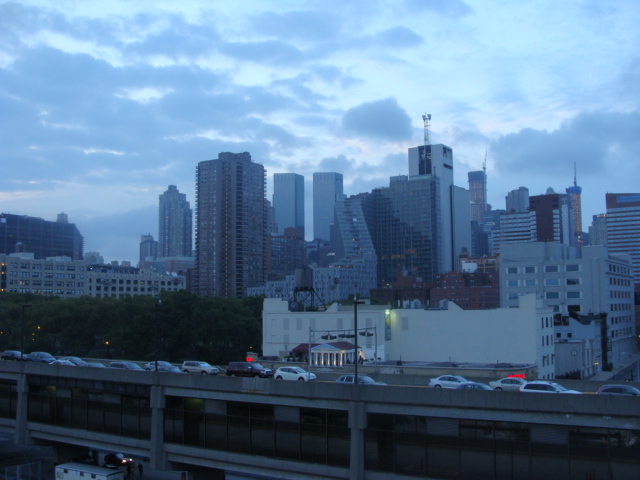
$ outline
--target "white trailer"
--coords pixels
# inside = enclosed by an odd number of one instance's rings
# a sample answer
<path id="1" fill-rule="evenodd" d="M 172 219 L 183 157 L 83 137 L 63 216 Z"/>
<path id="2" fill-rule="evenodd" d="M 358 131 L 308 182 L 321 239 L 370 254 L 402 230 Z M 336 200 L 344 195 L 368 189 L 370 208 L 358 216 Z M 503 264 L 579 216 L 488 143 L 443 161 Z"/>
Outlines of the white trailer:
<path id="1" fill-rule="evenodd" d="M 55 480 L 85 480 L 89 479 L 96 480 L 124 480 L 124 471 L 77 463 L 66 463 L 55 466 Z"/>

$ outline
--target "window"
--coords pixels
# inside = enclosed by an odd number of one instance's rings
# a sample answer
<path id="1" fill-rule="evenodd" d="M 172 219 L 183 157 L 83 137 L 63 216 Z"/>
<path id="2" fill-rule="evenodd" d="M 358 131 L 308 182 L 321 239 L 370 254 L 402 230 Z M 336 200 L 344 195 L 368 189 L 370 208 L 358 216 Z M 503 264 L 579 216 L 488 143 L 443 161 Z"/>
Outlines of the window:
<path id="1" fill-rule="evenodd" d="M 507 270 L 507 274 L 517 274 L 518 272 L 518 268 L 516 267 L 508 267 Z"/>
<path id="2" fill-rule="evenodd" d="M 518 287 L 519 282 L 516 280 L 508 280 L 507 282 L 507 286 L 510 287 Z"/>
<path id="3" fill-rule="evenodd" d="M 516 293 L 509 293 L 508 295 L 508 299 L 511 300 L 517 300 L 518 298 L 518 294 Z"/>
<path id="4" fill-rule="evenodd" d="M 548 265 L 546 266 L 545 267 L 545 272 L 548 273 L 557 273 L 559 270 L 558 265 Z"/>
<path id="5" fill-rule="evenodd" d="M 536 273 L 536 267 L 532 266 L 528 266 L 524 267 L 524 272 L 528 274 L 535 273 Z"/>
<path id="6" fill-rule="evenodd" d="M 579 285 L 580 283 L 580 279 L 578 278 L 567 278 L 566 281 L 566 285 Z"/>
<path id="7" fill-rule="evenodd" d="M 545 285 L 548 286 L 559 286 L 559 279 L 555 278 L 551 278 L 549 279 L 545 279 Z"/>
<path id="8" fill-rule="evenodd" d="M 578 264 L 569 264 L 565 266 L 565 268 L 567 272 L 572 272 L 579 271 L 580 269 Z"/>
<path id="9" fill-rule="evenodd" d="M 546 294 L 546 298 L 549 299 L 559 299 L 559 292 L 547 292 Z"/>
<path id="10" fill-rule="evenodd" d="M 525 286 L 528 287 L 535 287 L 537 283 L 538 282 L 534 279 L 526 279 L 525 282 Z"/>
<path id="11" fill-rule="evenodd" d="M 567 298 L 581 298 L 581 292 L 567 292 Z"/>

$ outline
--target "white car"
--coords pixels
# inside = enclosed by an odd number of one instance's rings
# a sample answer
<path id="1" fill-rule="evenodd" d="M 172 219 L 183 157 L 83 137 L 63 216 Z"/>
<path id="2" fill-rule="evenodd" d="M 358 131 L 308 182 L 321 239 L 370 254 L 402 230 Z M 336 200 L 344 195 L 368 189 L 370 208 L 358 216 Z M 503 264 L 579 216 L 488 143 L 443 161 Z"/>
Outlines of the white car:
<path id="1" fill-rule="evenodd" d="M 306 381 L 311 381 L 316 380 L 316 375 L 303 369 L 299 367 L 280 367 L 275 371 L 274 378 L 277 380 L 283 380 Z"/>
<path id="2" fill-rule="evenodd" d="M 554 382 L 548 381 L 531 381 L 524 384 L 520 386 L 519 391 L 527 393 L 550 393 L 573 394 L 581 394 L 581 392 L 574 390 L 570 390 Z"/>
<path id="3" fill-rule="evenodd" d="M 489 382 L 489 386 L 493 389 L 497 391 L 518 391 L 521 385 L 525 384 L 526 382 L 524 379 L 516 377 L 507 377 L 497 380 Z"/>
<path id="4" fill-rule="evenodd" d="M 208 362 L 196 361 L 184 361 L 180 369 L 187 373 L 192 373 L 213 375 L 217 375 L 219 372 L 218 368 L 207 363 Z"/>
<path id="5" fill-rule="evenodd" d="M 463 377 L 455 375 L 443 375 L 436 378 L 430 379 L 429 383 L 429 387 L 436 388 L 441 388 L 456 389 L 463 383 L 469 382 Z"/>

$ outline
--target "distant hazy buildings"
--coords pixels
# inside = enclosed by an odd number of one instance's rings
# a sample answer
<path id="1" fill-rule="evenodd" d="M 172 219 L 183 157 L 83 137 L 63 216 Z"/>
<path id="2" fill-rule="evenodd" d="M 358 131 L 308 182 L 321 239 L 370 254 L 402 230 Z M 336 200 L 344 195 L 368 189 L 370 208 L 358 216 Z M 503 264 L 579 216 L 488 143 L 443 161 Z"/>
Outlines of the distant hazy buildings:
<path id="1" fill-rule="evenodd" d="M 285 228 L 283 235 L 274 235 L 270 237 L 271 245 L 271 256 L 270 269 L 268 273 L 269 280 L 282 280 L 288 275 L 293 275 L 296 269 L 305 267 L 307 262 L 306 251 L 306 244 L 303 234 L 303 230 L 298 228 Z"/>
<path id="2" fill-rule="evenodd" d="M 523 212 L 529 210 L 529 189 L 521 186 L 517 189 L 510 191 L 505 198 L 506 208 L 506 212 Z"/>
<path id="3" fill-rule="evenodd" d="M 87 264 L 104 264 L 104 257 L 98 252 L 85 252 L 84 256 L 84 260 L 85 260 Z"/>
<path id="4" fill-rule="evenodd" d="M 313 174 L 313 221 L 314 229 L 313 236 L 315 239 L 330 240 L 330 227 L 334 220 L 334 207 L 336 202 L 344 198 L 343 187 L 343 174 L 332 172 L 317 172 Z"/>
<path id="5" fill-rule="evenodd" d="M 589 245 L 599 245 L 608 246 L 607 235 L 607 223 L 606 214 L 598 214 L 592 216 L 592 224 L 589 228 Z"/>
<path id="6" fill-rule="evenodd" d="M 141 235 L 140 250 L 139 262 L 150 261 L 155 261 L 158 256 L 158 242 L 154 240 L 153 236 L 150 234 L 145 235 Z"/>
<path id="7" fill-rule="evenodd" d="M 65 256 L 80 261 L 83 257 L 84 240 L 75 224 L 69 222 L 66 214 L 58 214 L 58 221 L 54 222 L 34 217 L 2 213 L 0 217 L 0 254 L 9 254 L 18 252 L 32 252 L 37 260 L 49 257 Z"/>
<path id="8" fill-rule="evenodd" d="M 634 280 L 636 284 L 640 284 L 640 193 L 627 193 L 623 194 L 613 193 L 606 193 L 606 204 L 607 212 L 606 216 L 607 234 L 609 251 L 613 254 L 627 254 L 631 256 L 633 264 L 633 270 Z"/>
<path id="9" fill-rule="evenodd" d="M 186 199 L 186 195 L 179 192 L 176 186 L 170 184 L 168 188 L 164 193 L 159 196 L 159 212 L 158 257 L 191 257 L 193 245 L 192 238 L 192 223 L 193 213 L 189 203 Z"/>
<path id="10" fill-rule="evenodd" d="M 304 209 L 304 176 L 293 173 L 276 173 L 274 176 L 274 183 L 273 206 L 275 214 L 275 221 L 277 225 L 277 233 L 282 236 L 287 228 L 294 228 L 302 230 L 304 239 L 305 220 Z"/>
<path id="11" fill-rule="evenodd" d="M 195 292 L 203 295 L 230 297 L 244 297 L 249 287 L 263 286 L 266 279 L 267 251 L 267 215 L 265 170 L 263 166 L 252 161 L 249 153 L 224 153 L 219 154 L 218 159 L 203 161 L 198 164 L 196 175 L 196 266 Z"/>

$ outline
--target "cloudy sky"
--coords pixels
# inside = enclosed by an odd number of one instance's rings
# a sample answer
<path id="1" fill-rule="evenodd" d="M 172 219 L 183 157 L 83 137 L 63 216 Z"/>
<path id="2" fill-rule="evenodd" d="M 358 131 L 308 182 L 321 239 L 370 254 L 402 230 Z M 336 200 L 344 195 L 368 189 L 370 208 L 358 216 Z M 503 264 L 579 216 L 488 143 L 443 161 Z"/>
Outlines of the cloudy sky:
<path id="1" fill-rule="evenodd" d="M 422 113 L 432 114 L 432 141 L 453 147 L 455 184 L 468 188 L 467 172 L 481 169 L 486 152 L 489 200 L 494 208 L 504 208 L 506 192 L 525 185 L 533 196 L 551 187 L 560 192 L 573 183 L 574 162 L 582 191 L 585 230 L 594 214 L 605 212 L 605 192 L 640 192 L 640 4 L 637 0 L 531 1 L 496 0 L 292 1 L 172 1 L 0 0 L 0 211 L 52 219 L 64 211 L 85 236 L 85 251 L 98 251 L 108 260 L 137 260 L 141 233 L 157 234 L 158 196 L 174 183 L 195 207 L 195 165 L 224 151 L 247 152 L 268 170 L 268 199 L 272 199 L 273 173 L 294 172 L 306 176 L 307 234 L 312 237 L 311 180 L 313 171 L 336 171 L 344 174 L 345 193 L 353 194 L 388 185 L 388 176 L 407 173 L 407 148 L 423 143 Z"/>

